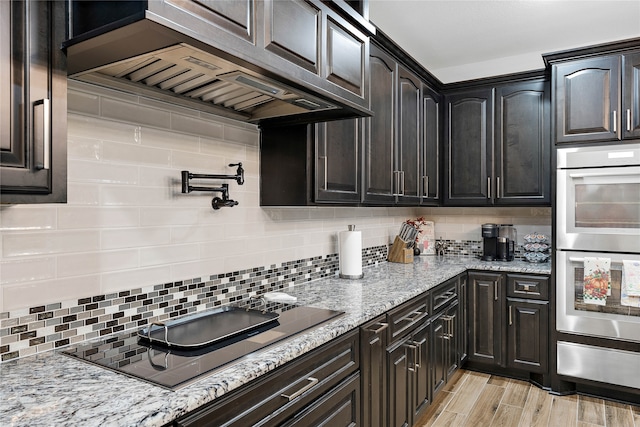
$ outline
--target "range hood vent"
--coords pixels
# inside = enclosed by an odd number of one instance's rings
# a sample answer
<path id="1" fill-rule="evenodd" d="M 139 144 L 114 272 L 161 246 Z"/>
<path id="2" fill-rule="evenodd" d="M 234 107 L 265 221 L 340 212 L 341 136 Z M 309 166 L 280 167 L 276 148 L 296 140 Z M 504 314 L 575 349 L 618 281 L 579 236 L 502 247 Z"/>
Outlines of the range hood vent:
<path id="1" fill-rule="evenodd" d="M 319 111 L 337 109 L 336 105 L 297 91 L 271 79 L 257 75 L 230 62 L 188 45 L 184 43 L 110 64 L 87 71 L 68 76 L 83 81 L 117 88 L 181 104 L 188 105 L 187 101 L 195 102 L 210 112 L 233 118 L 251 122 L 258 122 L 264 119 L 298 114 L 310 111 Z"/>

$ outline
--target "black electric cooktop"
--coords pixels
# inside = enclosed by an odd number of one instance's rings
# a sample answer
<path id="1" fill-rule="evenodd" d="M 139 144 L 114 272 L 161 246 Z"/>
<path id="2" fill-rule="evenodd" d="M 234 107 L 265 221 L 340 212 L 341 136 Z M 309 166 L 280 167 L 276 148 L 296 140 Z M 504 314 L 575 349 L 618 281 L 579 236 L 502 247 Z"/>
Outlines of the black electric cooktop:
<path id="1" fill-rule="evenodd" d="M 64 355 L 76 358 L 142 380 L 173 390 L 178 389 L 235 361 L 251 353 L 321 324 L 344 313 L 332 310 L 288 305 L 277 311 L 281 311 L 277 320 L 242 335 L 236 336 L 218 343 L 193 349 L 177 349 L 148 341 L 139 337 L 138 331 L 116 334 L 99 341 L 78 344 L 60 351 Z"/>

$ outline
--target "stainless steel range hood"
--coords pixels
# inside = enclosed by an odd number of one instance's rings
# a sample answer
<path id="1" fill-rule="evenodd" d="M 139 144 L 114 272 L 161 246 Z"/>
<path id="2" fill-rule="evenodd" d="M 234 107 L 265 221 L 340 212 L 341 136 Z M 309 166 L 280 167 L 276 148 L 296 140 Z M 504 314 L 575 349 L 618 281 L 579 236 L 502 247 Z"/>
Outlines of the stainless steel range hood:
<path id="1" fill-rule="evenodd" d="M 69 76 L 72 78 L 136 93 L 204 110 L 231 118 L 253 122 L 258 122 L 265 119 L 319 111 L 337 109 L 337 105 L 300 92 L 272 79 L 254 75 L 235 64 L 185 44 L 181 44 Z"/>
<path id="2" fill-rule="evenodd" d="M 109 87 L 235 119 L 255 123 L 268 121 L 311 122 L 370 115 L 362 96 L 352 96 L 326 80 L 318 81 L 318 75 L 291 64 L 284 73 L 277 68 L 277 57 L 273 67 L 263 56 L 256 60 L 251 56 L 274 55 L 266 49 L 258 49 L 255 38 L 244 44 L 235 43 L 215 26 L 203 27 L 199 16 L 171 15 L 184 20 L 186 16 L 194 22 L 174 22 L 149 10 L 165 2 L 84 2 L 75 0 L 71 2 L 70 32 L 72 38 L 64 43 L 70 78 Z M 176 4 L 201 8 L 201 3 L 182 0 Z M 134 10 L 118 12 L 118 7 L 125 4 L 135 4 Z M 104 17 L 105 9 L 114 15 Z M 85 24 L 86 20 L 97 23 Z"/>

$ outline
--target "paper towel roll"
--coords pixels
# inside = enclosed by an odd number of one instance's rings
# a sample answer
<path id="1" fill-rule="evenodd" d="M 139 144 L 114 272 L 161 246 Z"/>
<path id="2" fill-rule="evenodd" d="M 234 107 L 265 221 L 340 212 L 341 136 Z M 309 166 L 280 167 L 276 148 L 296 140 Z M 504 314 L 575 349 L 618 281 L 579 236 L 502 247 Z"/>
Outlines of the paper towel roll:
<path id="1" fill-rule="evenodd" d="M 354 279 L 358 279 L 363 277 L 362 268 L 362 240 L 360 231 L 355 231 L 355 225 L 349 225 L 349 231 L 343 231 L 339 233 L 339 275 L 341 278 Z"/>

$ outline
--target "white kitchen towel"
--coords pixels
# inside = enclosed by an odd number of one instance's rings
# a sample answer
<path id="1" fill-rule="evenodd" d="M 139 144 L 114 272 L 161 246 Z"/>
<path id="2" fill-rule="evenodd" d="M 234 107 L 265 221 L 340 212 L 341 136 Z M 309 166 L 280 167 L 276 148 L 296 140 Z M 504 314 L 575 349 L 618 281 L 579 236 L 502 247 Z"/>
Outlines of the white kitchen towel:
<path id="1" fill-rule="evenodd" d="M 584 262 L 583 297 L 585 303 L 597 305 L 606 305 L 607 295 L 611 295 L 610 272 L 611 259 L 607 258 L 585 257 Z"/>
<path id="2" fill-rule="evenodd" d="M 636 307 L 640 307 L 640 261 L 623 260 L 623 268 L 621 286 L 621 305 Z"/>

